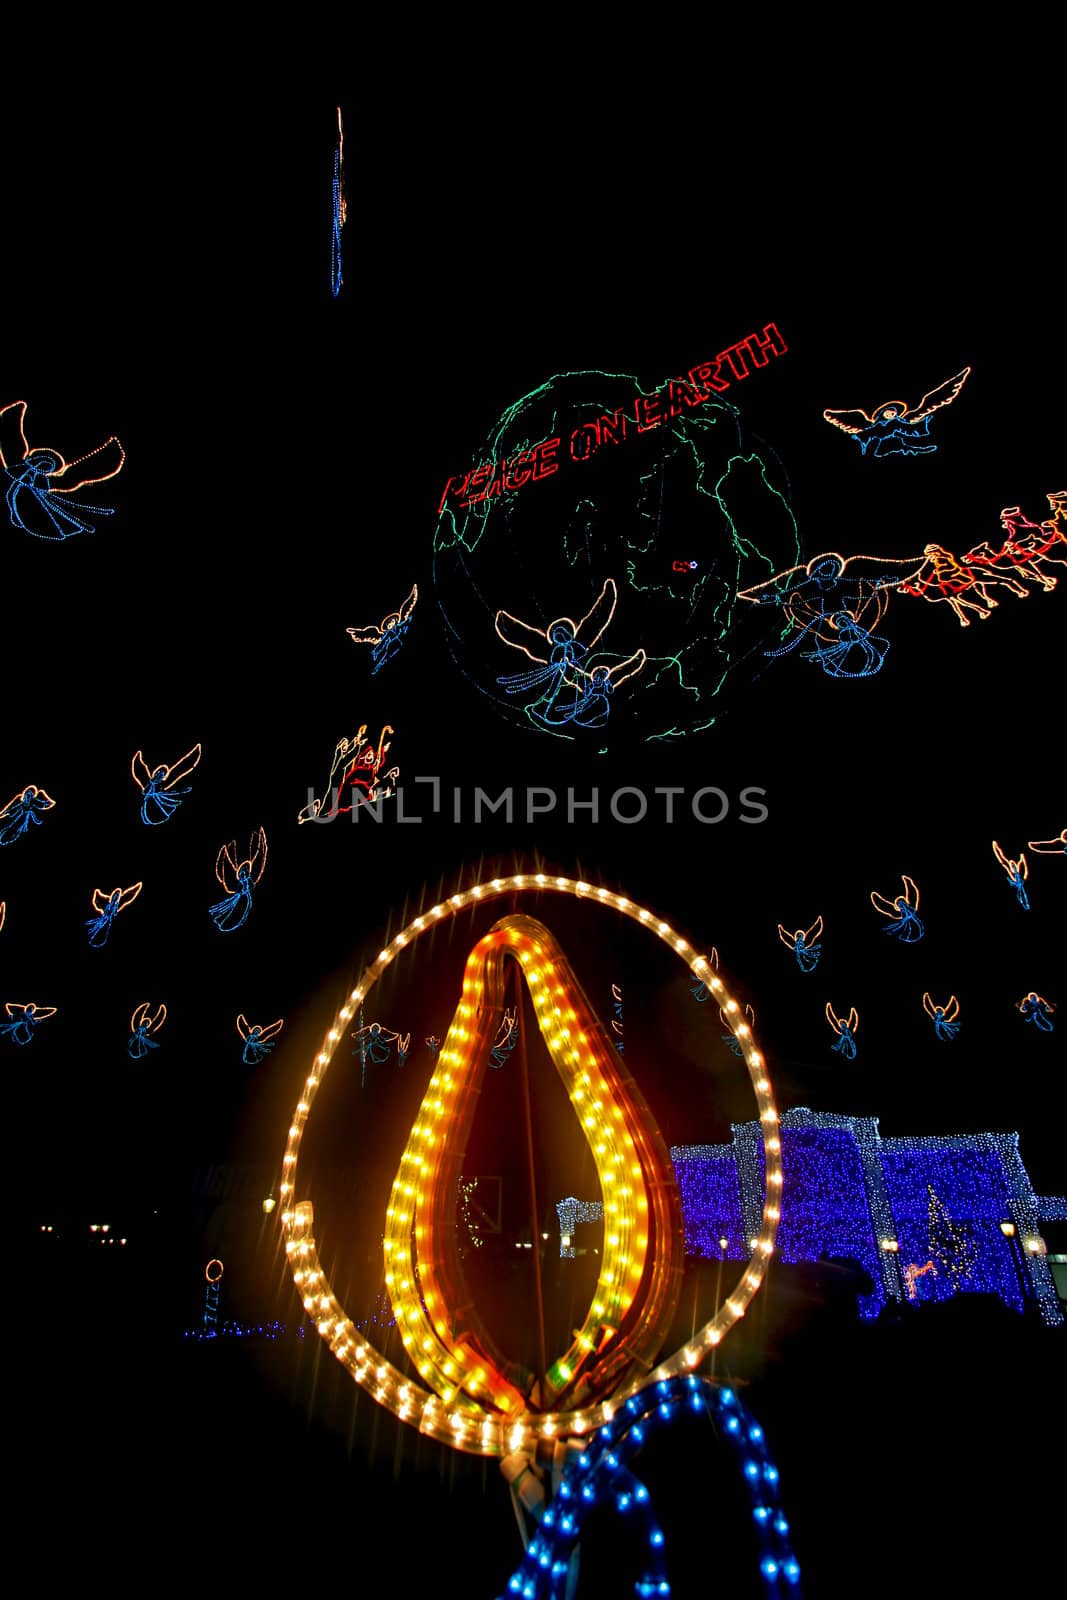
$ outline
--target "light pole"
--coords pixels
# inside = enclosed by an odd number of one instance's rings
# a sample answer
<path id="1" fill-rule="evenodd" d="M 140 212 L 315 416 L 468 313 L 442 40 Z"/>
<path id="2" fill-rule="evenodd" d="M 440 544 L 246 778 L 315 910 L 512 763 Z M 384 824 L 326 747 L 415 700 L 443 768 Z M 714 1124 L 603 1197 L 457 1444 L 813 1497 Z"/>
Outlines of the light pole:
<path id="1" fill-rule="evenodd" d="M 887 1237 L 880 1240 L 880 1248 L 883 1254 L 893 1257 L 896 1263 L 893 1279 L 897 1299 L 902 1303 L 908 1298 L 902 1270 L 899 1260 L 899 1242 L 896 1238 Z"/>
<path id="2" fill-rule="evenodd" d="M 721 1253 L 718 1259 L 715 1307 L 715 1317 L 718 1317 L 721 1301 L 721 1290 L 723 1267 L 729 1240 L 726 1236 L 721 1236 L 718 1241 Z M 716 1366 L 718 1345 L 713 1347 L 711 1367 L 711 1375 L 714 1380 Z"/>
<path id="3" fill-rule="evenodd" d="M 1025 1262 L 1021 1259 L 1014 1221 L 1001 1221 L 1000 1230 L 1008 1242 L 1014 1270 L 1019 1285 L 1023 1311 L 1025 1312 L 1027 1297 L 1027 1278 L 1025 1266 Z"/>

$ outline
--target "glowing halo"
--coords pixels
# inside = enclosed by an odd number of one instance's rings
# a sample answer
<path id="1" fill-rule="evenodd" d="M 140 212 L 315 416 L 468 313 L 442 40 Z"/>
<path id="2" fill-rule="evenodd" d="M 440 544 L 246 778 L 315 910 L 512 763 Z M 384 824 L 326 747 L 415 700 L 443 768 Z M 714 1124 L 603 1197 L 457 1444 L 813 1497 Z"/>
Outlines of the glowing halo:
<path id="1" fill-rule="evenodd" d="M 205 1270 L 205 1277 L 208 1283 L 213 1284 L 218 1283 L 222 1278 L 224 1271 L 224 1264 L 219 1258 L 214 1258 L 207 1263 Z M 218 1268 L 217 1272 L 213 1277 L 211 1270 L 214 1266 Z"/>
<path id="2" fill-rule="evenodd" d="M 778 1117 L 765 1062 L 743 1013 L 712 964 L 664 921 L 626 897 L 588 883 L 554 875 L 519 873 L 472 886 L 447 898 L 414 919 L 385 946 L 363 972 L 315 1056 L 290 1125 L 283 1163 L 281 1222 L 289 1266 L 305 1308 L 336 1358 L 379 1403 L 429 1436 L 470 1453 L 499 1457 L 532 1446 L 541 1438 L 580 1436 L 610 1420 L 620 1403 L 645 1385 L 694 1371 L 743 1315 L 763 1281 L 773 1251 L 780 1213 L 782 1170 Z M 518 891 L 560 893 L 597 902 L 644 927 L 672 949 L 714 996 L 738 1042 L 754 1089 L 764 1137 L 766 1188 L 760 1228 L 747 1269 L 716 1315 L 646 1376 L 608 1401 L 572 1411 L 529 1413 L 506 1419 L 480 1412 L 469 1404 L 453 1409 L 382 1357 L 346 1316 L 322 1268 L 313 1231 L 313 1204 L 295 1199 L 299 1148 L 312 1105 L 346 1025 L 390 963 L 422 933 L 463 910 Z"/>

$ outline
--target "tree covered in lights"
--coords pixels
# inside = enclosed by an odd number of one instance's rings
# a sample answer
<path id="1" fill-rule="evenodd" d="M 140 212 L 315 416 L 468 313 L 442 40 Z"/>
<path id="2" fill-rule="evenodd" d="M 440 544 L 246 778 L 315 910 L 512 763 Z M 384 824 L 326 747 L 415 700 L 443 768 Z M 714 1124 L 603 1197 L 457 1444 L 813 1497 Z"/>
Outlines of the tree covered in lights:
<path id="1" fill-rule="evenodd" d="M 977 1244 L 967 1225 L 955 1223 L 932 1187 L 927 1185 L 928 1205 L 929 1251 L 939 1271 L 952 1282 L 954 1288 L 958 1287 L 960 1279 L 971 1278 L 977 1259 Z"/>

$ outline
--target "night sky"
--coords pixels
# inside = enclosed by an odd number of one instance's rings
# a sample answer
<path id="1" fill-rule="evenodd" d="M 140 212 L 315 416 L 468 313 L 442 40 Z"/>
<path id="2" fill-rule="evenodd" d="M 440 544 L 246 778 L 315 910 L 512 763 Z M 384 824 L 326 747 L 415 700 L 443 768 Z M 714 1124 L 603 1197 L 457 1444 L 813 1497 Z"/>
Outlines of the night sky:
<path id="1" fill-rule="evenodd" d="M 311 1054 L 365 960 L 420 909 L 481 875 L 541 869 L 604 884 L 653 909 L 704 949 L 715 946 L 736 997 L 753 1005 L 780 1106 L 879 1116 L 883 1135 L 1013 1130 L 1037 1192 L 1063 1192 L 1063 1036 L 1024 1025 L 1015 1003 L 1031 989 L 1063 1008 L 1067 863 L 1026 849 L 1067 823 L 1060 655 L 1067 591 L 998 594 L 996 613 L 963 630 L 946 607 L 894 596 L 878 634 L 890 647 L 876 676 L 835 680 L 796 652 L 771 663 L 756 649 L 735 672 L 713 728 L 677 741 L 626 740 L 624 690 L 612 702 L 610 748 L 519 729 L 456 669 L 432 559 L 438 500 L 507 407 L 557 373 L 596 369 L 635 376 L 646 392 L 773 320 L 789 348 L 727 395 L 784 472 L 802 551 L 908 557 L 934 541 L 958 554 L 999 533 L 999 508 L 1016 504 L 1038 523 L 1064 481 L 1061 293 L 1036 178 L 984 186 L 982 152 L 946 132 L 913 191 L 855 158 L 831 170 L 799 147 L 770 162 L 755 122 L 721 109 L 698 136 L 675 126 L 636 162 L 608 159 L 612 124 L 575 112 L 565 137 L 502 139 L 437 112 L 410 164 L 345 87 L 331 98 L 206 94 L 197 114 L 130 93 L 27 114 L 16 248 L 6 254 L 2 405 L 25 398 L 29 441 L 76 457 L 115 433 L 128 454 L 120 476 L 75 498 L 115 508 L 89 536 L 46 542 L 4 522 L 1 802 L 34 783 L 57 801 L 41 826 L 0 851 L 0 999 L 58 1007 L 25 1051 L 2 1039 L 16 1123 L 14 1223 L 37 1251 L 39 1224 L 56 1221 L 73 1237 L 110 1210 L 142 1262 L 103 1296 L 82 1264 L 35 1268 L 51 1305 L 110 1319 L 144 1288 L 158 1343 L 196 1323 L 206 1255 L 233 1249 L 232 1313 L 297 1318 L 254 1208 L 254 1242 L 203 1200 L 205 1168 L 254 1168 L 275 1183 L 290 1113 Z M 592 911 L 546 900 L 539 910 L 569 944 L 603 1017 L 620 973 L 634 1042 L 626 1054 L 670 1143 L 722 1141 L 755 1107 L 710 1007 L 695 1006 L 684 973 Z M 406 1066 L 371 1067 L 367 1089 L 342 1043 L 316 1148 L 330 1205 L 373 1226 L 430 1067 L 425 1035 L 446 1032 L 463 957 L 494 911 L 421 945 L 381 990 L 382 1021 L 413 1036 Z M 376 1440 L 361 1492 L 385 1519 L 394 1503 L 382 1468 L 397 1430 L 361 1411 L 356 1453 L 338 1452 L 352 1402 L 331 1375 L 267 1374 L 252 1356 L 236 1379 L 248 1417 L 314 1415 L 304 1447 L 324 1485 Z M 323 793 L 335 742 L 364 724 L 372 738 L 388 723 L 401 786 L 437 774 L 446 813 L 430 817 L 426 785 L 403 790 L 408 815 L 298 827 L 309 792 Z M 661 801 L 641 823 L 523 816 L 527 785 L 598 789 L 719 786 L 732 802 L 722 823 L 662 822 Z M 874 460 L 822 419 L 822 411 L 918 397 L 969 365 L 963 394 L 933 419 L 935 455 Z M 519 1105 L 503 1072 L 488 1083 L 467 1170 L 503 1174 L 507 1207 L 522 1217 Z M 247 925 L 228 935 L 212 926 L 217 851 L 263 826 L 270 853 Z M 588 1180 L 546 1067 L 534 1061 L 542 1205 Z M 170 763 L 201 741 L 189 796 L 163 827 L 142 827 L 130 756 Z M 342 294 L 329 290 L 331 144 L 337 97 L 344 106 L 348 217 Z M 402 651 L 378 673 L 345 632 L 394 611 L 416 581 L 420 595 Z M 896 895 L 903 872 L 919 885 L 926 938 L 912 947 L 887 936 L 868 894 Z M 404 1468 L 429 1504 L 436 1475 L 478 1510 L 482 1467 L 412 1461 Z M 101 950 L 87 942 L 91 890 L 144 882 Z M 169 1010 L 148 1060 L 127 1058 L 130 1012 L 146 999 Z M 805 976 L 776 936 L 823 915 L 822 964 Z M 264 1064 L 243 1065 L 236 1015 L 286 1025 Z M 923 991 L 960 998 L 960 1038 L 940 1043 L 921 1007 Z M 369 1306 L 374 1239 L 334 1244 Z M 857 1060 L 840 1060 L 823 1011 L 860 1012 Z M 1025 912 L 993 857 L 991 839 L 1031 864 Z M 517 793 L 516 817 L 471 818 L 472 795 Z M 569 605 L 588 607 L 596 591 L 561 569 Z M 742 821 L 743 789 L 761 789 L 766 821 Z M 525 524 L 556 560 L 550 516 Z M 492 678 L 526 663 L 486 648 Z M 116 1377 L 115 1411 L 134 1407 Z"/>

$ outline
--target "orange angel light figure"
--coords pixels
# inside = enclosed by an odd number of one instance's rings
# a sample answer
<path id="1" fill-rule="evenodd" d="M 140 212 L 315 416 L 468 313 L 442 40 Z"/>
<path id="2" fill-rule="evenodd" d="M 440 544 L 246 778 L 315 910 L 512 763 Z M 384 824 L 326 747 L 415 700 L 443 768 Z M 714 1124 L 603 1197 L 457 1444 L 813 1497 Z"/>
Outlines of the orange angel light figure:
<path id="1" fill-rule="evenodd" d="M 131 774 L 142 793 L 140 816 L 145 825 L 160 825 L 170 818 L 180 805 L 182 799 L 192 791 L 188 788 L 175 787 L 197 767 L 201 758 L 202 746 L 198 743 L 170 766 L 162 763 L 151 769 L 139 749 L 131 760 Z"/>
<path id="2" fill-rule="evenodd" d="M 55 801 L 42 789 L 34 785 L 28 785 L 24 790 L 14 796 L 0 811 L 0 845 L 7 845 L 28 831 L 31 826 L 41 826 L 41 814 L 55 807 Z"/>
<path id="3" fill-rule="evenodd" d="M 569 617 L 558 617 L 545 628 L 534 627 L 502 609 L 495 614 L 495 629 L 499 639 L 537 663 L 534 669 L 496 679 L 509 695 L 539 691 L 536 698 L 523 707 L 526 717 L 544 730 L 552 731 L 571 723 L 579 727 L 600 727 L 606 723 L 614 690 L 643 670 L 648 658 L 642 648 L 625 657 L 610 657 L 605 651 L 595 658 L 590 655 L 613 619 L 618 597 L 616 582 L 609 577 L 587 613 L 577 623 Z"/>
<path id="4" fill-rule="evenodd" d="M 895 454 L 916 455 L 936 453 L 937 446 L 929 438 L 930 419 L 936 411 L 952 403 L 960 393 L 971 370 L 968 366 L 922 397 L 917 406 L 911 410 L 904 402 L 894 400 L 880 404 L 869 414 L 863 410 L 824 410 L 823 415 L 826 420 L 855 439 L 864 455 L 870 450 L 872 456 L 880 458 Z"/>
<path id="5" fill-rule="evenodd" d="M 252 889 L 262 877 L 267 857 L 267 840 L 263 826 L 250 838 L 248 857 L 238 863 L 236 857 L 236 843 L 232 841 L 220 849 L 216 863 L 216 877 L 227 893 L 227 898 L 208 909 L 218 931 L 235 931 L 243 925 L 247 918 L 253 903 Z"/>
<path id="6" fill-rule="evenodd" d="M 105 516 L 114 514 L 111 508 L 81 504 L 63 498 L 87 486 L 114 478 L 122 467 L 126 455 L 118 439 L 112 435 L 99 447 L 69 462 L 56 450 L 44 446 L 30 447 L 25 434 L 26 401 L 19 400 L 0 409 L 0 467 L 7 482 L 5 502 L 12 524 L 35 536 L 60 541 L 81 533 L 93 533 L 93 524 L 82 519 L 84 515 Z"/>
<path id="7" fill-rule="evenodd" d="M 274 1041 L 284 1026 L 284 1019 L 280 1018 L 268 1025 L 251 1025 L 242 1013 L 236 1018 L 236 1028 L 243 1042 L 242 1060 L 245 1065 L 256 1065 L 274 1049 Z"/>
<path id="8" fill-rule="evenodd" d="M 1067 828 L 1063 828 L 1059 835 L 1052 839 L 1039 841 L 1028 841 L 1028 848 L 1039 854 L 1067 854 Z"/>
<path id="9" fill-rule="evenodd" d="M 1054 1004 L 1046 1000 L 1035 991 L 1031 991 L 1018 1002 L 1016 1008 L 1027 1022 L 1033 1025 L 1040 1031 L 1052 1032 L 1054 1027 L 1052 1018 L 1056 1008 Z"/>
<path id="10" fill-rule="evenodd" d="M 940 1040 L 950 1041 L 956 1038 L 959 1031 L 959 1024 L 957 1020 L 959 1013 L 959 1001 L 953 993 L 945 1006 L 935 1005 L 929 992 L 925 991 L 923 997 L 923 1009 L 934 1023 L 935 1033 Z"/>
<path id="11" fill-rule="evenodd" d="M 855 1033 L 858 1027 L 858 1013 L 855 1007 L 851 1008 L 846 1020 L 835 1014 L 831 1002 L 826 1002 L 825 1013 L 828 1021 L 837 1036 L 837 1040 L 832 1049 L 852 1061 L 856 1055 Z"/>
<path id="12" fill-rule="evenodd" d="M 906 875 L 901 875 L 905 893 L 890 900 L 873 890 L 870 895 L 872 905 L 883 916 L 891 919 L 883 931 L 907 943 L 917 942 L 924 936 L 925 928 L 917 913 L 919 902 L 919 892 L 913 880 Z"/>
<path id="13" fill-rule="evenodd" d="M 346 629 L 356 643 L 370 644 L 372 648 L 372 660 L 371 675 L 375 675 L 399 650 L 409 629 L 411 617 L 418 599 L 418 589 L 416 584 L 398 610 L 385 616 L 380 624 Z"/>
<path id="14" fill-rule="evenodd" d="M 7 1015 L 11 1020 L 7 1023 L 0 1025 L 0 1035 L 7 1035 L 15 1045 L 26 1045 L 31 1042 L 36 1028 L 40 1023 L 56 1014 L 57 1007 L 44 1007 L 31 1003 L 6 1002 L 4 1008 Z"/>
<path id="15" fill-rule="evenodd" d="M 1010 859 L 994 839 L 991 844 L 996 858 L 1005 872 L 1011 885 L 1015 889 L 1018 902 L 1024 909 L 1031 909 L 1024 881 L 1028 878 L 1028 868 L 1025 853 L 1021 852 L 1017 860 Z"/>
<path id="16" fill-rule="evenodd" d="M 112 925 L 118 914 L 136 900 L 142 890 L 142 883 L 138 882 L 125 888 L 117 887 L 108 893 L 98 888 L 92 891 L 91 903 L 98 915 L 85 923 L 89 931 L 89 943 L 96 948 L 102 948 L 108 941 Z"/>
<path id="17" fill-rule="evenodd" d="M 823 933 L 823 920 L 820 913 L 807 931 L 798 928 L 792 933 L 787 932 L 782 924 L 777 924 L 780 941 L 793 951 L 801 972 L 810 973 L 817 966 L 822 950 L 820 940 Z"/>
<path id="18" fill-rule="evenodd" d="M 146 1056 L 149 1050 L 159 1048 L 158 1044 L 149 1036 L 158 1031 L 166 1020 L 167 1008 L 162 1002 L 153 1016 L 149 1002 L 144 1002 L 135 1009 L 130 1019 L 131 1035 L 128 1041 L 128 1054 L 131 1059 L 140 1059 Z"/>

